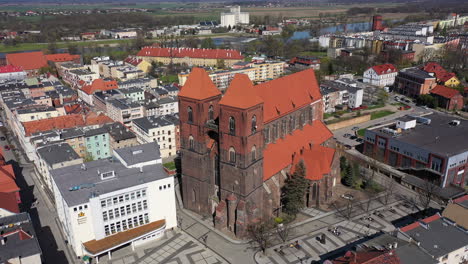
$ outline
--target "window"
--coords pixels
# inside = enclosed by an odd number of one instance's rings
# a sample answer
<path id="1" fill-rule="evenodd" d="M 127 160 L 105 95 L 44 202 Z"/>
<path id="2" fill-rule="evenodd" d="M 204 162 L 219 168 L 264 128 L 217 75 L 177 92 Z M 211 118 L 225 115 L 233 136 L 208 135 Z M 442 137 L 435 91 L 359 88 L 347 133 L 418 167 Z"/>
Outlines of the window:
<path id="1" fill-rule="evenodd" d="M 111 210 L 109 211 L 108 212 L 109 218 L 110 220 L 114 219 L 114 215 L 112 210 Z"/>
<path id="2" fill-rule="evenodd" d="M 142 197 L 146 197 L 146 190 L 143 190 L 141 191 Z"/>
<path id="3" fill-rule="evenodd" d="M 130 197 L 131 195 L 131 200 L 134 200 L 135 198 L 135 193 L 131 193 Z"/>
<path id="4" fill-rule="evenodd" d="M 232 117 L 229 117 L 229 134 L 234 135 L 235 135 L 235 121 L 234 117 L 230 116 Z"/>
<path id="5" fill-rule="evenodd" d="M 136 197 L 139 198 L 141 197 L 141 192 L 139 191 L 136 192 Z"/>
<path id="6" fill-rule="evenodd" d="M 109 225 L 105 225 L 105 228 L 104 226 L 106 236 L 110 235 Z"/>
<path id="7" fill-rule="evenodd" d="M 113 200 L 113 203 L 114 205 L 118 203 L 118 199 L 119 198 L 115 197 L 111 200 Z"/>
<path id="8" fill-rule="evenodd" d="M 214 120 L 214 109 L 212 105 L 210 105 L 208 111 L 208 116 L 209 120 Z"/>
<path id="9" fill-rule="evenodd" d="M 124 197 L 123 196 L 119 196 L 119 201 L 120 203 L 124 201 Z"/>
<path id="10" fill-rule="evenodd" d="M 101 202 L 101 207 L 104 207 L 102 208 L 106 207 L 106 202 L 107 201 L 103 200 Z"/>
<path id="11" fill-rule="evenodd" d="M 105 211 L 102 213 L 103 217 L 103 221 L 107 221 L 108 220 L 108 216 L 106 211 Z"/>
<path id="12" fill-rule="evenodd" d="M 194 150 L 194 140 L 193 136 L 189 136 L 189 149 Z"/>
<path id="13" fill-rule="evenodd" d="M 146 209 L 148 208 L 147 201 L 148 200 L 143 200 L 143 209 L 147 210 Z"/>
<path id="14" fill-rule="evenodd" d="M 125 194 L 125 201 L 129 201 L 129 194 Z"/>
<path id="15" fill-rule="evenodd" d="M 135 203 L 133 203 L 132 206 L 132 211 L 134 214 L 137 210 L 137 207 Z"/>
<path id="16" fill-rule="evenodd" d="M 121 207 L 120 208 L 120 214 L 121 216 L 125 216 L 125 207 L 123 206 Z"/>
<path id="17" fill-rule="evenodd" d="M 251 123 L 251 133 L 254 134 L 256 132 L 257 128 L 257 120 L 255 114 L 252 118 Z"/>
<path id="18" fill-rule="evenodd" d="M 251 150 L 251 154 L 252 162 L 256 160 L 256 146 L 253 146 Z"/>
<path id="19" fill-rule="evenodd" d="M 130 205 L 126 205 L 126 213 L 129 214 L 131 213 L 131 209 Z"/>
<path id="20" fill-rule="evenodd" d="M 191 123 L 193 122 L 193 112 L 191 107 L 189 106 L 187 109 L 188 118 L 188 122 Z"/>
<path id="21" fill-rule="evenodd" d="M 137 204 L 138 208 L 138 211 L 141 211 L 142 209 L 142 203 L 140 200 Z"/>
<path id="22" fill-rule="evenodd" d="M 234 148 L 232 146 L 229 150 L 229 162 L 234 163 L 235 163 L 236 159 L 236 153 Z"/>

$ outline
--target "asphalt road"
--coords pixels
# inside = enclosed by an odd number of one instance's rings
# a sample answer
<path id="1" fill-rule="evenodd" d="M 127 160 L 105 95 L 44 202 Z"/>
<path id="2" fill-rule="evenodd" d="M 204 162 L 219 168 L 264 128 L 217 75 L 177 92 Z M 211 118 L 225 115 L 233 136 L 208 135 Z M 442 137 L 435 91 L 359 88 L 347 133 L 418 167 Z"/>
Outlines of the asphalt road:
<path id="1" fill-rule="evenodd" d="M 58 225 L 58 220 L 54 205 L 50 201 L 50 200 L 43 190 L 34 171 L 34 165 L 26 161 L 18 143 L 7 127 L 1 127 L 0 132 L 0 137 L 6 136 L 7 140 L 0 142 L 0 147 L 3 149 L 5 160 L 8 164 L 12 164 L 16 175 L 16 182 L 20 189 L 20 193 L 22 202 L 20 208 L 20 212 L 29 212 L 43 255 L 44 263 L 75 263 L 71 250 L 66 245 L 64 239 Z M 16 147 L 11 150 L 5 150 L 5 145 L 13 145 Z M 36 202 L 36 206 L 31 205 Z M 3 122 L 5 126 L 7 122 Z"/>

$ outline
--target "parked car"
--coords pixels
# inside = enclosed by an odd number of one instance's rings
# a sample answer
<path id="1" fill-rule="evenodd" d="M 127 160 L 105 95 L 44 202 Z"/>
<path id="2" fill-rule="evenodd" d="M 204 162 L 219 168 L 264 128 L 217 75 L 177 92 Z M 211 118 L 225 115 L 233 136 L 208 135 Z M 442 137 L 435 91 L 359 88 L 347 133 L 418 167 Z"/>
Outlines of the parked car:
<path id="1" fill-rule="evenodd" d="M 362 143 L 365 141 L 361 138 L 357 138 L 356 140 L 358 143 Z"/>
<path id="2" fill-rule="evenodd" d="M 354 198 L 354 196 L 350 194 L 342 194 L 341 197 L 348 200 L 353 200 Z"/>
<path id="3" fill-rule="evenodd" d="M 1 141 L 5 141 L 6 139 L 6 137 L 2 136 L 0 138 Z"/>
<path id="4" fill-rule="evenodd" d="M 10 150 L 11 149 L 9 145 L 5 145 L 4 148 L 6 151 Z"/>
<path id="5" fill-rule="evenodd" d="M 359 130 L 359 127 L 356 126 L 351 129 L 354 131 Z"/>
<path id="6" fill-rule="evenodd" d="M 347 133 L 343 135 L 343 137 L 348 138 L 352 136 L 351 134 Z"/>

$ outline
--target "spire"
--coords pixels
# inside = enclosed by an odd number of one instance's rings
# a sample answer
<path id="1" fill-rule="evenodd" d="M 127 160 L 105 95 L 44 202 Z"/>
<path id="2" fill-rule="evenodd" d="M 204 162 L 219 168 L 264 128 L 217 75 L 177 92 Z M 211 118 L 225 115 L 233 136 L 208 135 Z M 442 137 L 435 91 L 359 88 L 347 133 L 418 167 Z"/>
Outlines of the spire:
<path id="1" fill-rule="evenodd" d="M 236 74 L 222 99 L 220 100 L 219 104 L 238 108 L 242 109 L 246 109 L 257 105 L 263 103 L 263 100 L 257 96 L 252 83 L 248 76 L 244 74 Z"/>
<path id="2" fill-rule="evenodd" d="M 216 87 L 205 70 L 201 68 L 193 68 L 185 84 L 182 88 L 178 96 L 181 97 L 185 97 L 194 99 L 201 100 L 216 96 L 222 94 Z"/>

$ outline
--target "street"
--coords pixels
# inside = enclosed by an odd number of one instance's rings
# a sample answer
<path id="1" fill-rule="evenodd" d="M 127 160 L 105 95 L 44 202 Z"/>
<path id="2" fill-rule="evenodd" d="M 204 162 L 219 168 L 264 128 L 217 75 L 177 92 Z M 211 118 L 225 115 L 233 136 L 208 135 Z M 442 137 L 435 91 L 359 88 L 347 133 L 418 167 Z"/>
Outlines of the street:
<path id="1" fill-rule="evenodd" d="M 21 211 L 29 213 L 33 223 L 35 230 L 43 255 L 44 263 L 74 263 L 71 251 L 67 247 L 59 229 L 57 216 L 54 206 L 44 192 L 36 177 L 34 170 L 34 164 L 27 162 L 18 143 L 7 127 L 0 128 L 0 137 L 5 136 L 6 141 L 0 141 L 0 147 L 2 148 L 6 162 L 13 165 L 16 177 L 16 182 L 21 191 L 20 192 L 22 202 L 20 206 Z M 5 150 L 5 145 L 14 145 L 15 147 L 10 150 Z M 3 122 L 5 126 L 7 122 Z M 32 206 L 34 202 L 35 206 Z"/>

